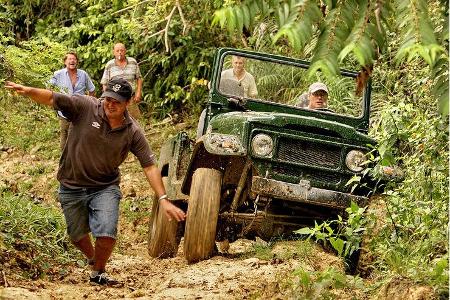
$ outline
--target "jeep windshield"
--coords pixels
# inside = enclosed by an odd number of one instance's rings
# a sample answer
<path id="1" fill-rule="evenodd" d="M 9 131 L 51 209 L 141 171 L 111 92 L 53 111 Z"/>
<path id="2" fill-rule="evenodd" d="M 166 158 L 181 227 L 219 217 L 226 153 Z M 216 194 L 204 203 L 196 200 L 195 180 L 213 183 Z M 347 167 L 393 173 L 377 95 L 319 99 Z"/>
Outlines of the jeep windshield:
<path id="1" fill-rule="evenodd" d="M 294 108 L 299 114 L 306 113 L 310 115 L 319 115 L 337 118 L 363 119 L 368 120 L 368 96 L 367 87 L 357 92 L 357 77 L 358 73 L 342 70 L 339 76 L 328 78 L 319 72 L 308 78 L 308 62 L 272 55 L 254 55 L 249 51 L 224 51 L 218 62 L 219 68 L 216 75 L 216 87 L 220 95 L 246 109 L 253 109 L 246 104 L 253 103 L 268 104 L 272 107 L 265 106 L 265 110 L 281 106 L 290 108 L 290 114 Z M 319 107 L 312 108 L 309 104 L 311 94 L 319 95 Z M 314 89 L 315 93 L 310 93 L 309 88 L 314 82 L 320 82 L 325 85 L 319 85 L 318 90 Z M 328 92 L 322 90 L 324 86 Z"/>

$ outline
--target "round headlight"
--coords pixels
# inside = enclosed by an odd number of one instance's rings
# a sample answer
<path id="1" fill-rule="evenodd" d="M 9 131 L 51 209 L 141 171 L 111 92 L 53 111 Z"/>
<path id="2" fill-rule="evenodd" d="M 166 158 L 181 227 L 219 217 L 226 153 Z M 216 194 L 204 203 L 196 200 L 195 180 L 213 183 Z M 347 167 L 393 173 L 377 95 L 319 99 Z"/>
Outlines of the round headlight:
<path id="1" fill-rule="evenodd" d="M 271 137 L 265 134 L 258 134 L 252 138 L 252 148 L 254 153 L 259 156 L 265 157 L 269 157 L 272 155 L 273 145 L 273 141 Z"/>
<path id="2" fill-rule="evenodd" d="M 364 169 L 363 164 L 366 160 L 367 160 L 365 155 L 362 151 L 356 150 L 352 150 L 347 154 L 346 159 L 346 164 L 349 169 L 354 172 L 359 172 L 363 170 Z"/>

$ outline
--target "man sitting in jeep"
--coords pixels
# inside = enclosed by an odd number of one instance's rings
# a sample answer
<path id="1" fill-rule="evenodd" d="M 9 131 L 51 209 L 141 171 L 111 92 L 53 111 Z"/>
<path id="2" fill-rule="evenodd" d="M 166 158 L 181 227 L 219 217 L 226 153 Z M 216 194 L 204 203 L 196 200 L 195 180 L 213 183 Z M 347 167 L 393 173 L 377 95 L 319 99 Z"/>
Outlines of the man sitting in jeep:
<path id="1" fill-rule="evenodd" d="M 320 82 L 315 82 L 309 86 L 308 93 L 303 94 L 299 97 L 300 99 L 296 106 L 304 108 L 313 109 L 322 109 L 327 108 L 328 94 L 328 90 L 326 85 Z"/>
<path id="2" fill-rule="evenodd" d="M 246 61 L 244 57 L 232 55 L 232 68 L 222 71 L 221 76 L 221 80 L 225 80 L 230 79 L 237 81 L 243 88 L 244 93 L 244 97 L 248 97 L 255 98 L 257 97 L 258 93 L 254 77 L 253 75 L 246 71 L 245 66 Z"/>

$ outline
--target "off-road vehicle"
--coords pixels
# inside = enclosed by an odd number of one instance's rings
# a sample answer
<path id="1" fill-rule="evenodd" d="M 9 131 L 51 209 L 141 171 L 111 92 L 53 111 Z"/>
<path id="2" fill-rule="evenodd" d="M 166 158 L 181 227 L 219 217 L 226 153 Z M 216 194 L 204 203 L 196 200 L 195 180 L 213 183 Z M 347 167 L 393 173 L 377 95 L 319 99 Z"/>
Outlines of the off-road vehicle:
<path id="1" fill-rule="evenodd" d="M 184 254 L 188 262 L 195 262 L 210 257 L 215 249 L 215 242 L 226 241 L 232 242 L 241 237 L 269 239 L 312 224 L 317 221 L 333 218 L 343 213 L 353 200 L 360 206 L 364 206 L 367 199 L 363 190 L 350 190 L 349 180 L 363 171 L 366 154 L 375 143 L 368 135 L 370 98 L 371 90 L 370 81 L 362 82 L 356 72 L 340 69 L 340 75 L 335 78 L 324 77 L 318 72 L 311 77 L 308 69 L 310 62 L 281 56 L 233 49 L 219 49 L 215 57 L 209 87 L 208 104 L 200 118 L 197 136 L 191 137 L 183 131 L 164 143 L 160 151 L 159 164 L 168 196 L 179 206 L 188 211 L 185 223 L 170 222 L 158 209 L 158 201 L 154 200 L 149 238 L 149 254 L 154 257 L 170 257 L 176 255 L 180 239 L 184 235 Z M 257 96 L 247 97 L 245 93 L 245 83 L 222 76 L 224 70 L 232 68 L 232 56 L 245 57 L 245 70 L 254 76 L 257 88 Z M 325 83 L 328 88 L 328 107 L 324 109 L 308 109 L 307 95 L 309 85 L 318 81 Z"/>

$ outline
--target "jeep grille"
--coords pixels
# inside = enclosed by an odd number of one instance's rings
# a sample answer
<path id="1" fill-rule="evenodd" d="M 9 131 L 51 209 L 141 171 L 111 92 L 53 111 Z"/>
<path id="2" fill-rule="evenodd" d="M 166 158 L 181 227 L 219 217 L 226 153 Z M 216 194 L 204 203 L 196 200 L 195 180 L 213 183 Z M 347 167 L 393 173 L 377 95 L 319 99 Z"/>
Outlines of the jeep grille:
<path id="1" fill-rule="evenodd" d="M 335 169 L 339 167 L 340 163 L 341 151 L 340 147 L 332 145 L 299 140 L 295 140 L 283 138 L 279 140 L 278 159 L 288 162 L 295 163 L 304 164 L 309 166 L 326 167 Z"/>
<path id="2" fill-rule="evenodd" d="M 273 169 L 274 172 L 281 175 L 289 176 L 308 180 L 312 181 L 325 183 L 333 185 L 339 185 L 343 184 L 347 182 L 349 178 L 345 178 L 341 175 L 337 173 L 330 173 L 323 171 L 317 171 L 309 169 L 294 169 L 292 167 L 276 166 Z"/>

